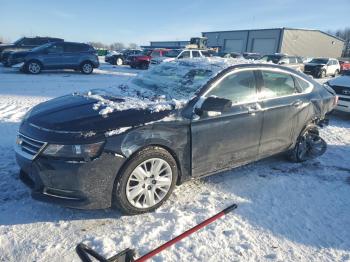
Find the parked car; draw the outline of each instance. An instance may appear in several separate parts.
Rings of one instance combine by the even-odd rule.
[[[47,43],[54,42],[61,42],[65,40],[59,38],[45,37],[23,37],[11,44],[1,44],[0,47],[0,62],[2,62],[5,66],[9,66],[7,62],[9,56],[12,52],[29,50]]]
[[[340,67],[340,72],[343,73],[345,71],[349,71],[350,69],[350,62],[348,61],[339,61]]]
[[[81,43],[67,42],[57,42],[46,44],[28,51],[21,51],[12,53],[8,60],[9,66],[21,64],[21,70],[31,74],[39,74],[42,70],[57,69],[70,69],[79,70],[85,74],[91,74],[94,68],[99,67],[99,61],[94,48],[90,45]]]
[[[173,49],[168,51],[161,57],[156,57],[152,58],[151,63],[152,64],[159,64],[163,62],[168,62],[173,61],[176,59],[194,58],[198,58],[209,57],[211,56],[208,50],[196,49],[183,49],[185,50],[179,49]]]
[[[141,53],[143,51],[139,49],[124,49],[126,50],[116,51],[109,51],[105,57],[105,62],[115,65],[121,65],[126,64],[126,60],[128,56],[133,55],[137,55]]]
[[[218,56],[224,58],[243,58],[243,55],[239,53],[235,52],[222,52],[218,53]]]
[[[337,59],[329,58],[313,58],[309,63],[305,64],[304,69],[304,73],[311,75],[314,77],[319,78],[323,78],[329,76],[333,76],[333,77],[337,76],[340,72],[340,65],[338,60]]]
[[[66,206],[87,209],[117,207],[125,213],[134,214],[152,211],[158,207],[168,198],[175,186],[189,180],[215,173],[286,151],[291,159],[298,162],[314,158],[324,153],[327,144],[318,136],[318,128],[335,105],[336,97],[333,90],[294,70],[270,64],[230,64],[220,58],[178,60],[153,67],[148,71],[133,78],[111,93],[111,90],[67,95],[37,105],[28,112],[20,125],[15,149],[17,161],[21,169],[20,179],[32,188],[32,196],[36,199],[58,203]]]
[[[243,55],[244,58],[250,60],[257,60],[261,58],[261,54],[257,53],[244,52]]]
[[[132,68],[148,69],[150,63],[153,58],[159,57],[163,57],[170,50],[166,49],[144,49],[140,54],[128,56],[126,62]]]
[[[349,71],[344,71],[343,75],[336,78],[330,80],[326,82],[326,85],[330,86],[336,93],[338,95],[339,99],[337,105],[335,109],[341,111],[347,112],[350,113],[350,71],[348,70]]]
[[[271,55],[265,55],[260,58],[260,60],[277,64],[289,67],[299,71],[303,72],[304,68],[303,60],[300,57],[296,56],[291,56],[284,54],[275,54]]]

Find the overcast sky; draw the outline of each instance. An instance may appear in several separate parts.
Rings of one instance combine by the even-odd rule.
[[[334,1],[314,0],[224,0],[211,1],[207,0],[179,0],[175,1],[157,0],[138,1],[110,0],[93,1],[87,0],[61,0],[57,1],[43,0],[0,0],[1,11],[0,18],[0,36],[13,41],[22,36],[33,36],[37,35],[61,37],[70,41],[98,41],[106,43],[119,42],[127,43],[147,44],[151,41],[164,40],[187,40],[193,36],[200,36],[201,32],[223,30],[287,27],[319,29],[323,30],[334,29],[341,29],[349,25],[348,20],[350,9],[350,0],[338,0]]]

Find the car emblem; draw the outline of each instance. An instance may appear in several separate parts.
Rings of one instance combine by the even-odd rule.
[[[342,90],[342,93],[346,95],[350,95],[350,90]]]

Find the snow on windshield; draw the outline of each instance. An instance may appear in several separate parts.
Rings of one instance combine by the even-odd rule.
[[[131,109],[148,109],[152,111],[158,111],[169,110],[182,107],[189,99],[193,97],[198,90],[216,75],[224,69],[230,66],[239,64],[254,63],[252,60],[238,59],[227,59],[211,57],[209,58],[187,59],[183,59],[165,63],[155,66],[125,83],[116,90],[110,91],[92,90],[86,95],[99,101],[93,106],[94,110],[100,110],[99,113],[105,117],[114,111],[121,111]]]

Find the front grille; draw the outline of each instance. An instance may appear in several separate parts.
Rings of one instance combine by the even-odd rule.
[[[17,139],[16,143],[22,152],[24,152],[26,156],[31,156],[31,159],[34,159],[41,151],[46,145],[46,143],[35,139],[30,138],[19,133],[17,137]]]
[[[331,87],[336,93],[336,94],[346,96],[350,96],[350,89],[349,87],[345,87],[333,85],[329,87]]]

